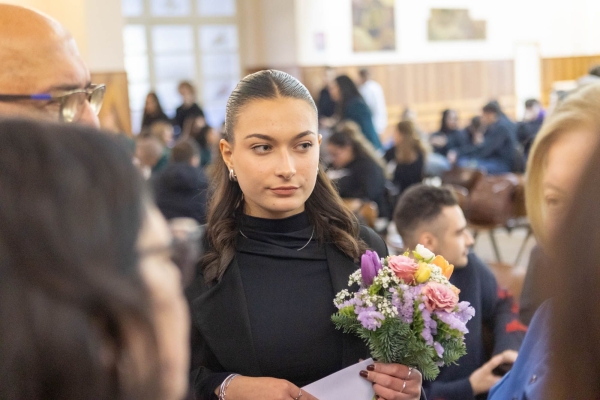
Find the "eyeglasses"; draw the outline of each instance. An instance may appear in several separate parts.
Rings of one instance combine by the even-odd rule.
[[[71,123],[79,120],[85,108],[85,101],[89,102],[93,112],[98,115],[103,103],[105,91],[105,85],[101,84],[99,85],[91,85],[84,89],[77,89],[61,93],[60,95],[54,95],[47,93],[34,94],[30,95],[12,94],[0,94],[0,102],[9,102],[33,100],[34,101],[46,101],[60,103],[60,109],[59,114],[61,122]]]

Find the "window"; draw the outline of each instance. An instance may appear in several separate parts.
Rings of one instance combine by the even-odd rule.
[[[123,36],[124,40],[125,66],[128,75],[130,103],[133,131],[139,133],[146,95],[151,89],[156,92],[167,115],[174,116],[175,110],[182,102],[177,90],[178,82],[188,80],[195,84],[197,91],[197,100],[205,112],[208,124],[217,127],[224,121],[226,100],[240,78],[240,67],[236,7],[236,0],[122,0],[122,11],[125,21]]]

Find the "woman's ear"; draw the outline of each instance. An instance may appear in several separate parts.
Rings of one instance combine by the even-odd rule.
[[[232,147],[230,143],[226,140],[222,138],[219,142],[219,146],[221,154],[226,165],[228,169],[233,169],[232,154]]]

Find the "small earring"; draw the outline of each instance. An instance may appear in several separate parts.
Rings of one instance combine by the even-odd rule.
[[[237,176],[232,168],[231,170],[230,168],[229,173],[229,180],[233,182],[237,181]]]

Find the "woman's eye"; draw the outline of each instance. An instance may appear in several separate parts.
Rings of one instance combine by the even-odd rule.
[[[252,150],[259,154],[268,152],[270,149],[271,148],[270,145],[259,145],[252,147]]]
[[[306,142],[298,145],[298,148],[302,150],[307,150],[309,149],[314,145],[310,142]]]

